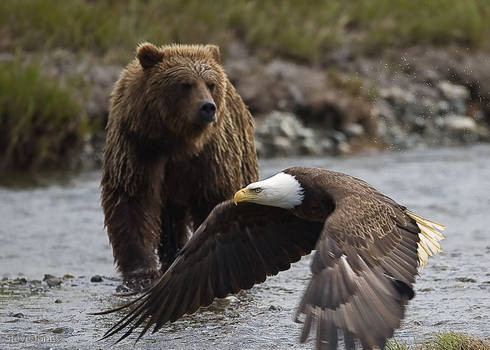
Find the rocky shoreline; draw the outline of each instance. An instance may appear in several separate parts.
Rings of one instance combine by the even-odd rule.
[[[319,63],[309,65],[280,58],[261,58],[239,43],[235,42],[224,48],[224,65],[227,73],[253,114],[256,122],[256,145],[260,157],[269,157],[307,155],[334,155],[356,153],[361,151],[402,150],[420,147],[460,145],[490,141],[490,69],[490,53],[480,52],[474,53],[458,48],[432,48],[416,47],[400,52],[385,51],[377,57],[358,57],[346,48],[327,53]],[[109,94],[124,65],[105,63],[102,58],[86,55],[81,57],[59,49],[41,59],[41,68],[49,75],[64,81],[78,77],[79,81],[75,91],[85,110],[86,117],[99,129],[87,137],[78,163],[85,167],[99,166],[104,140],[104,127],[107,120]],[[3,55],[1,60],[9,60],[9,55]]]
[[[368,150],[404,150],[420,147],[460,145],[490,141],[490,69],[490,56],[482,53],[474,55],[456,48],[430,49],[416,47],[405,51],[403,55],[387,52],[381,57],[356,57],[340,50],[327,56],[323,65],[313,67],[275,59],[265,64],[253,59],[247,59],[248,67],[237,56],[230,60],[229,73],[256,118],[256,134],[258,154],[267,157],[297,155],[345,154]]]

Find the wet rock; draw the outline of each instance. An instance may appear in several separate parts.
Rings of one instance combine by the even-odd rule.
[[[291,152],[292,148],[293,148],[291,140],[289,138],[282,136],[277,136],[277,135],[272,137],[270,145],[271,147],[272,152],[277,155],[286,155]]]
[[[16,318],[9,320],[3,322],[9,324],[13,323],[17,323],[21,321],[20,319]]]
[[[61,334],[65,333],[65,328],[63,327],[59,327],[51,329],[50,330],[51,332],[57,334]]]
[[[333,154],[333,153],[335,149],[335,145],[333,141],[331,139],[327,138],[321,138],[319,141],[319,145],[322,154]]]
[[[333,131],[329,131],[327,135],[333,140],[338,143],[346,143],[348,140],[346,135],[342,132],[335,130],[331,130]]]
[[[240,301],[236,296],[230,295],[226,297],[225,296],[225,300],[226,300],[231,303],[233,303],[240,302]]]
[[[457,278],[456,279],[456,280],[461,282],[468,283],[476,283],[477,281],[475,279],[466,277],[459,277]]]
[[[11,283],[15,285],[26,284],[27,282],[27,280],[26,279],[22,277],[23,278],[18,278],[14,279]]]
[[[321,145],[312,138],[308,138],[303,141],[300,146],[300,151],[302,154],[309,155],[320,155],[323,153],[324,149],[322,149]]]
[[[477,125],[474,119],[468,116],[460,115],[450,115],[445,117],[444,122],[444,126],[450,131],[454,131],[459,132],[464,131],[477,132]]]
[[[274,305],[270,305],[269,307],[269,311],[282,311],[282,307]]]
[[[349,143],[345,142],[342,142],[337,145],[337,151],[339,154],[343,154],[345,155],[351,153],[351,147]]]
[[[128,294],[132,292],[132,289],[125,285],[125,284],[121,284],[116,287],[116,292],[122,294]]]
[[[306,127],[302,124],[298,117],[291,113],[277,111],[275,111],[257,120],[255,129],[257,150],[260,156],[268,157],[279,156],[286,156],[306,154],[308,155],[315,154],[320,154],[321,150],[318,145],[317,136],[313,130]]]
[[[45,280],[50,279],[57,278],[53,275],[49,274],[44,274],[43,281],[47,281]]]
[[[51,278],[45,279],[45,281],[49,287],[56,287],[61,285],[62,281],[62,279],[55,277]]]
[[[380,97],[392,104],[394,106],[402,106],[410,104],[414,104],[416,102],[416,98],[413,92],[409,91],[398,86],[392,86],[388,88],[384,88],[380,90]]]
[[[345,134],[351,137],[358,137],[363,135],[364,133],[364,129],[362,125],[355,123],[349,123],[343,127],[343,132],[344,130]]]
[[[70,274],[65,274],[63,277],[63,279],[71,279],[75,278],[75,276]]]
[[[53,302],[58,304],[63,302],[61,301],[63,300],[58,299],[57,299]]]
[[[95,275],[91,277],[90,282],[102,282],[103,280],[101,276],[99,275]]]
[[[18,318],[23,318],[24,316],[24,314],[22,313],[13,313],[12,312],[11,317]]]
[[[436,86],[441,90],[442,94],[449,102],[449,103],[453,105],[466,102],[470,96],[470,91],[465,87],[461,85],[457,85],[452,83],[448,81],[442,81]]]
[[[40,320],[36,320],[32,321],[33,323],[40,324],[48,324],[52,322],[46,319],[38,319]]]
[[[447,114],[450,110],[450,106],[448,102],[444,100],[437,102],[437,110],[438,114],[442,115]]]

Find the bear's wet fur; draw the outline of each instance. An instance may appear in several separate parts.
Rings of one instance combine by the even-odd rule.
[[[220,63],[219,47],[212,45],[172,45],[159,47],[146,43],[138,47],[136,57],[122,73],[112,93],[104,156],[102,182],[102,202],[109,239],[112,244],[115,262],[127,285],[136,290],[146,287],[170,266],[178,252],[187,240],[189,231],[195,230],[216,204],[232,197],[236,190],[258,179],[258,167],[254,142],[253,121],[248,109],[228,79]]]

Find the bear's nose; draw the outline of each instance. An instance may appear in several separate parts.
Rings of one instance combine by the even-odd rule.
[[[214,103],[210,102],[204,102],[200,104],[199,109],[199,115],[202,123],[209,123],[215,120],[214,119],[214,118],[216,110],[216,106]]]

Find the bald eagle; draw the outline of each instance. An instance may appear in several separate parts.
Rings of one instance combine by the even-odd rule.
[[[201,307],[211,304],[214,298],[221,298],[265,281],[266,277],[288,269],[292,263],[316,249],[311,264],[312,276],[298,307],[295,319],[304,324],[299,341],[304,342],[312,330],[312,324],[316,330],[316,349],[337,349],[338,341],[342,337],[346,349],[355,349],[357,343],[368,349],[383,347],[403,318],[406,304],[414,295],[413,286],[419,265],[424,265],[429,255],[439,252],[443,226],[414,214],[363,181],[345,174],[316,168],[293,167],[285,170],[265,180],[251,184],[235,193],[234,198],[217,205],[180,252],[172,265],[146,293],[129,304],[99,314],[109,313],[132,306],[132,310],[105,334],[104,339],[125,330],[119,341],[126,337],[139,326],[144,324],[138,340],[153,326],[154,333],[167,322],[173,322],[185,314],[192,314]]]

